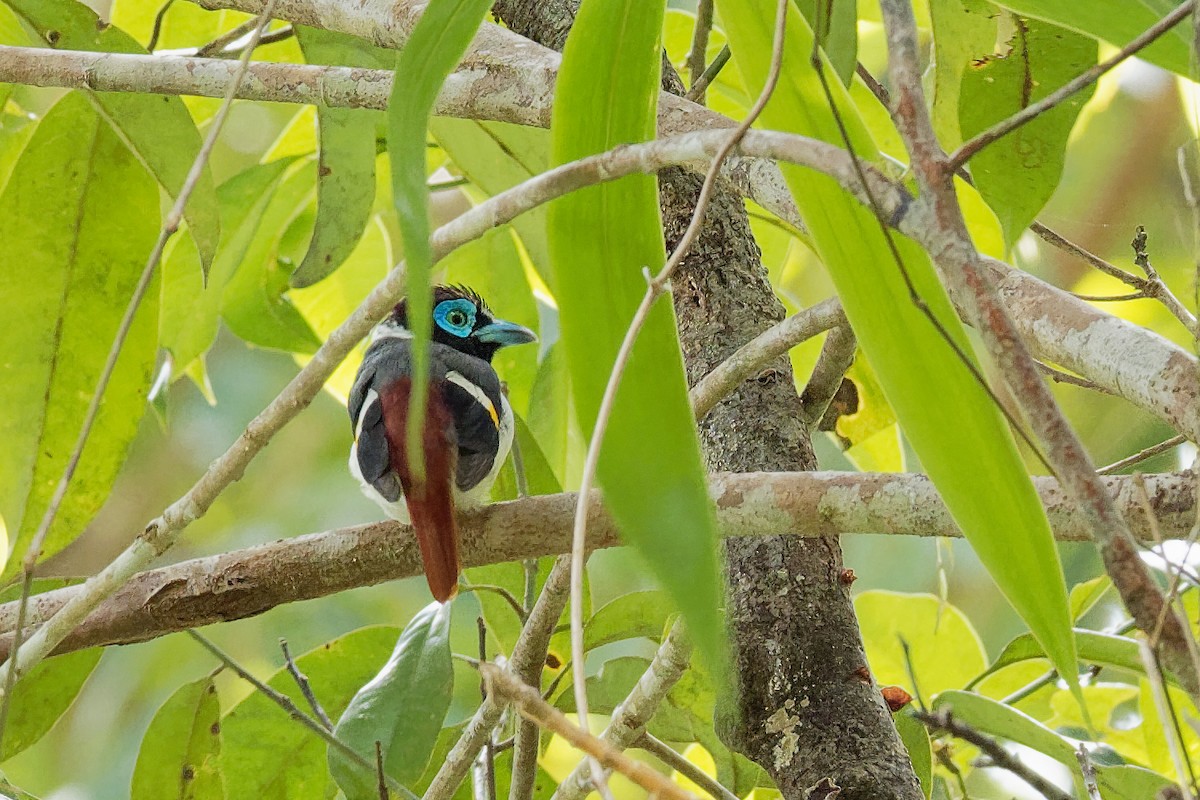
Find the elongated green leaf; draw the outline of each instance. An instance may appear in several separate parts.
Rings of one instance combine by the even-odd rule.
[[[260,234],[260,223],[267,208],[287,170],[294,160],[289,158],[253,167],[236,175],[221,185],[218,191],[224,234],[206,284],[201,282],[198,267],[199,256],[194,246],[185,241],[177,242],[164,262],[160,330],[161,342],[174,356],[174,376],[182,375],[213,343],[217,333],[223,297],[227,286],[242,264],[251,245]]]
[[[1038,20],[1015,19],[1010,52],[973,61],[962,75],[959,103],[959,122],[963,138],[970,138],[1046,96],[1097,62],[1097,46],[1094,40]],[[967,162],[977,187],[1004,226],[1006,245],[1012,245],[1053,194],[1062,174],[1068,137],[1083,105],[1095,90],[1093,85],[984,148]]]
[[[379,112],[361,109],[317,108],[319,148],[317,212],[312,239],[303,260],[290,279],[292,286],[303,287],[316,283],[340,267],[354,249],[365,230],[371,215],[375,188],[375,133]],[[364,62],[365,43],[356,37],[297,25],[297,36],[305,57],[310,63],[350,66],[375,66]]]
[[[1123,46],[1145,31],[1180,4],[1175,0],[1092,0],[1086,3],[1075,0],[995,0],[996,4],[1026,16],[1038,18],[1118,46]],[[1137,54],[1141,58],[1185,77],[1192,77],[1191,59],[1190,30],[1186,18],[1182,23]]]
[[[388,113],[388,144],[392,167],[393,193],[405,250],[408,305],[408,325],[414,335],[413,373],[414,377],[413,409],[408,418],[410,447],[419,448],[420,436],[416,435],[424,418],[429,343],[432,321],[430,274],[432,269],[426,164],[426,136],[433,105],[444,81],[462,56],[491,5],[491,0],[432,0],[427,6],[397,60]]]
[[[106,92],[87,95],[106,122],[113,127],[123,142],[173,199],[178,196],[201,144],[201,137],[180,98],[160,95]],[[75,0],[5,0],[6,4],[41,36],[49,46],[61,49],[126,53],[146,53],[139,44],[119,28],[102,21],[91,9]],[[206,168],[194,189],[184,214],[191,235],[196,241],[204,268],[208,267],[217,247],[220,231],[214,183]]]
[[[626,539],[643,557],[686,617],[698,647],[715,667],[723,658],[723,625],[718,612],[721,590],[716,557],[716,532],[689,403],[672,305],[664,300],[652,308],[625,371],[604,442],[598,473],[608,506]],[[549,238],[562,330],[574,392],[576,414],[584,431],[592,431],[616,354],[647,286],[642,270],[659,271],[665,258],[654,176],[635,176],[577,192],[551,205]],[[563,163],[628,142],[653,139],[661,57],[659,42],[664,2],[587,0],[580,9],[565,49],[552,122],[554,163]]]
[[[452,698],[453,670],[449,640],[450,605],[434,602],[418,613],[401,633],[390,658],[379,673],[356,694],[335,727],[334,734],[370,762],[374,762],[376,742],[381,743],[386,773],[404,784],[420,778],[435,745]],[[330,748],[328,752],[329,769],[349,799],[378,797],[375,776],[364,773],[338,750]]]
[[[326,742],[293,720],[273,702],[260,693],[253,693],[223,716],[221,751],[219,765],[227,796],[281,800],[293,798],[324,797],[329,780],[325,757]],[[331,718],[339,717],[357,691],[379,670],[391,651],[399,631],[392,627],[373,627],[358,630],[327,643],[296,659],[297,666],[308,678],[316,697]],[[287,669],[281,669],[267,682],[271,687],[287,695],[302,708],[308,705]]]
[[[144,736],[132,779],[131,800],[222,800],[225,796],[217,766],[220,749],[220,708],[215,686],[210,676],[181,686],[159,709]]]
[[[1060,562],[1046,518],[1003,417],[983,388],[914,302],[874,215],[851,199],[831,178],[795,167],[784,167],[784,174],[822,260],[829,271],[848,316],[910,443],[985,567],[1069,681],[1075,674],[1074,643]],[[812,34],[799,13],[789,13],[782,78],[763,114],[764,124],[843,144],[825,94],[808,60],[812,49]],[[736,4],[724,0],[720,6],[735,58],[749,85],[762,85],[768,71],[775,3],[765,0]],[[895,238],[904,267],[922,301],[963,353],[970,353],[970,345],[927,255],[910,240]],[[840,85],[830,81],[835,100],[858,157],[874,159],[877,151]]]
[[[1079,768],[1073,743],[1026,714],[989,698],[967,692],[953,691],[943,693],[934,703],[935,710],[951,710],[955,718],[984,733],[1027,746],[1056,760],[1077,774]],[[1155,796],[1158,791],[1171,783],[1168,779],[1149,770],[1132,766],[1111,766],[1097,765],[1097,783],[1105,800],[1142,800]]]
[[[153,182],[82,95],[68,94],[49,111],[21,156],[0,198],[0,240],[14,260],[0,271],[0,295],[6,299],[7,323],[0,331],[0,349],[20,357],[0,359],[0,510],[16,543],[14,553],[22,554],[34,535],[79,435],[81,423],[127,303],[140,276],[157,231],[159,196]],[[143,414],[155,355],[157,315],[156,286],[142,305],[123,348],[74,479],[43,548],[43,558],[59,551],[80,534],[107,498]],[[4,570],[5,579],[20,570],[18,559]]]
[[[21,752],[36,742],[49,731],[70,706],[100,659],[102,648],[92,648],[55,657],[39,663],[16,684],[9,711],[0,761],[4,761]]]
[[[1137,642],[1132,638],[1077,628],[1075,635],[1078,658],[1087,663],[1118,668],[1144,675],[1144,665],[1139,655]],[[1010,641],[996,660],[981,674],[971,681],[970,687],[1004,667],[1026,660],[1046,657],[1045,651],[1034,637],[1024,634]],[[1169,673],[1165,673],[1167,680],[1177,684],[1175,677]]]

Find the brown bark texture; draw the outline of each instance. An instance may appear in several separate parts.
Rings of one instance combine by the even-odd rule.
[[[829,777],[847,800],[915,800],[923,795],[874,681],[861,678],[866,661],[843,570],[840,547],[835,538],[802,540],[782,535],[726,542],[727,610],[736,698],[718,720],[718,731],[728,745],[765,767],[788,800],[806,797],[806,789]],[[784,309],[771,288],[740,197],[726,188],[714,194],[701,232],[673,280],[673,295],[689,383],[694,384],[742,345],[784,317]],[[783,357],[716,407],[700,425],[701,441],[709,470],[812,470],[817,466],[788,360]],[[493,10],[514,31],[561,51],[573,15],[574,0],[498,0]],[[659,173],[660,199],[668,250],[675,246],[689,223],[701,187],[701,177],[678,167]],[[681,95],[682,84],[666,64],[663,88]]]

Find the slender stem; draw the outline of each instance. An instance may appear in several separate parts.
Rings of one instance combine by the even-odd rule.
[[[326,730],[333,731],[334,725],[313,692],[308,678],[300,670],[291,655],[286,639],[280,637],[279,642],[285,661],[286,666],[317,718]]]
[[[1111,474],[1155,456],[1168,451],[1187,441],[1186,437],[1180,434],[1157,444],[1146,448],[1139,452],[1098,469],[1096,473],[1104,475]]]
[[[646,732],[634,745],[654,756],[708,793],[715,800],[740,800],[736,795],[663,741]]]
[[[245,74],[253,47],[251,45],[243,56],[219,109],[182,185],[174,204],[164,219],[158,236],[120,322],[82,422],[79,434],[54,492],[23,559],[24,576],[20,602],[27,605],[32,585],[34,572],[46,538],[56,518],[77,469],[120,355],[142,301],[148,290],[161,259],[167,242],[180,226],[186,206],[206,168],[217,138],[232,106],[232,101]],[[4,680],[3,698],[0,702],[0,741],[2,741],[7,723],[13,687],[19,675],[18,660],[23,630],[18,627]],[[270,0],[256,19],[251,39],[255,44],[270,19],[276,0]]]
[[[1139,654],[1144,666],[1144,671],[1151,689],[1151,694],[1167,744],[1172,763],[1175,769],[1182,795],[1187,800],[1196,800],[1189,779],[1190,771],[1180,738],[1176,717],[1172,710],[1166,687],[1162,677],[1161,665],[1153,648],[1145,639],[1139,639],[1138,644]]]
[[[647,765],[636,761],[587,732],[584,728],[571,724],[564,714],[544,701],[538,691],[519,681],[507,671],[493,664],[485,662],[477,665],[492,694],[497,695],[514,704],[523,716],[561,737],[605,766],[613,768],[655,796],[672,800],[696,800],[695,796]]]
[[[1187,0],[1129,43],[1111,58],[1087,70],[1041,100],[1028,106],[994,126],[982,132],[963,144],[949,157],[948,166],[952,171],[963,165],[983,148],[1066,100],[1074,94],[1094,83],[1103,75],[1160,38],[1189,15],[1193,11],[1194,0]]]
[[[1080,767],[1086,792],[1089,800],[1103,800],[1098,785],[1095,764],[1091,759],[1085,744],[1081,742],[1076,752],[1076,757]]]
[[[925,712],[915,710],[910,712],[931,730],[943,731],[974,745],[989,757],[995,766],[1007,770],[1024,781],[1049,800],[1074,800],[1071,795],[1054,784],[1026,765],[1016,756],[1008,751],[995,740],[956,718],[949,711]]]
[[[694,88],[698,84],[705,72],[707,47],[713,23],[714,0],[699,0],[696,11],[694,32],[691,47],[687,57],[687,64],[691,83]],[[701,104],[705,103],[704,86],[700,86],[694,97],[689,98]]]
[[[685,99],[697,102],[702,98],[707,88],[731,59],[731,51],[727,44],[708,66],[700,77],[694,81],[692,86],[686,94]]]
[[[281,708],[294,720],[324,740],[373,777],[376,773],[376,765],[336,737],[319,722],[305,713],[286,695],[276,690],[253,675],[214,643],[197,631],[188,629],[187,633],[196,641],[240,677]],[[386,778],[388,787],[400,793],[410,800],[417,800],[416,795],[391,777]]]

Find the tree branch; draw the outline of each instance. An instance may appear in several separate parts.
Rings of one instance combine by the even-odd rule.
[[[905,143],[928,216],[926,248],[940,267],[945,284],[954,287],[967,319],[973,323],[1045,451],[1046,457],[1083,514],[1089,518],[1104,564],[1126,607],[1142,630],[1149,632],[1161,621],[1161,659],[1195,698],[1200,692],[1200,677],[1192,661],[1188,643],[1190,635],[1184,623],[1165,605],[1163,595],[1139,556],[1127,524],[1108,495],[1089,456],[1057,404],[1010,314],[992,283],[985,264],[970,238],[953,185],[954,165],[936,138],[923,96],[917,44],[917,31],[910,4],[901,0],[881,0],[881,10],[887,34],[889,74],[893,85],[894,119]]]
[[[1195,358],[1158,335],[1099,310],[1061,290],[998,261],[985,258],[990,277],[1020,333],[1038,358],[1066,367],[1158,417],[1193,440],[1200,439],[1200,389]],[[485,25],[476,49],[444,85],[435,114],[548,127],[559,54],[502,29]],[[0,46],[0,81],[104,90],[128,90],[221,96],[232,78],[232,64],[228,60],[77,52]],[[239,98],[384,109],[391,84],[390,72],[325,66],[252,63]],[[777,167],[763,158],[786,158],[750,147],[755,131],[739,149],[744,157],[732,159],[723,175],[735,188],[792,225],[803,226]],[[660,97],[660,135],[734,127],[735,121],[665,92]],[[875,186],[885,216],[902,232],[929,247],[933,245],[918,215],[907,215],[908,194]],[[322,13],[332,0],[313,0],[307,23],[326,18],[330,28],[369,37],[371,28]],[[827,145],[829,163],[842,163],[834,177],[861,199],[844,152]],[[262,5],[252,0],[230,4],[249,12]],[[406,34],[392,33],[382,43],[400,44]],[[950,292],[961,308],[965,298],[956,286]],[[289,7],[310,5],[296,0]]]
[[[340,591],[421,574],[421,559],[409,527],[389,521],[300,536],[210,557],[189,560],[136,575],[92,613],[54,652],[67,652],[91,646],[138,642],[190,628],[253,616],[281,604],[326,596]],[[892,535],[959,536],[958,530],[927,477],[914,474],[812,472],[720,474],[710,478],[710,493],[716,500],[719,525],[726,537],[766,536],[785,530],[796,536],[812,538],[858,532]],[[575,494],[559,494],[495,504],[460,517],[464,566],[478,566],[569,552]],[[1196,516],[1195,481],[1184,472],[1142,476],[1163,538],[1186,538]],[[1091,537],[1086,523],[1053,479],[1037,478],[1035,482],[1058,539],[1085,542]],[[1105,482],[1141,542],[1154,541],[1132,476],[1106,477]],[[29,625],[41,623],[84,590],[79,585],[32,596],[29,605]],[[620,545],[617,529],[603,511],[597,495],[591,503],[588,548],[595,549]],[[0,606],[0,655],[7,654],[16,617],[15,601]]]

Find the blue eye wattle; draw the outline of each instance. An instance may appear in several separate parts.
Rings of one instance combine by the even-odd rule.
[[[476,308],[474,303],[469,300],[460,298],[439,302],[434,310],[433,315],[435,323],[446,332],[454,336],[465,338],[470,335],[474,327],[476,315]]]

